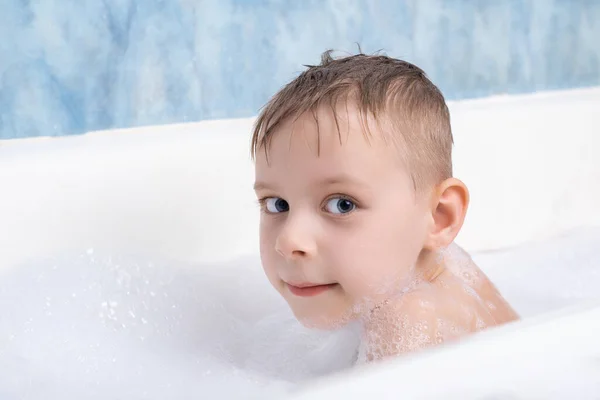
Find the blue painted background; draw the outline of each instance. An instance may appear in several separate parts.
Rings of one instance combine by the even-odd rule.
[[[0,0],[0,138],[77,134],[91,130],[255,115],[271,94],[303,69],[302,64],[318,63],[320,52],[328,48],[356,52],[358,42],[366,53],[382,50],[389,55],[410,60],[424,68],[449,99],[596,85],[600,85],[600,0],[292,0]]]

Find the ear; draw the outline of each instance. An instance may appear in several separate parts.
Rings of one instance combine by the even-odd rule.
[[[434,250],[448,246],[453,242],[462,227],[466,214],[469,202],[469,193],[465,184],[456,178],[449,178],[437,186],[432,196],[431,211],[431,219],[432,223],[426,243],[425,247],[430,250]]]

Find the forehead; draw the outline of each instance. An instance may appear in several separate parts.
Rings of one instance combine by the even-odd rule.
[[[385,131],[385,125],[370,116],[364,114],[355,106],[348,104],[333,111],[330,107],[321,107],[314,112],[308,112],[295,119],[288,120],[275,130],[267,148],[260,149],[256,156],[256,169],[257,179],[274,178],[284,175],[291,179],[306,175],[319,177],[344,174],[369,182],[375,176],[382,176],[404,171],[396,148]]]

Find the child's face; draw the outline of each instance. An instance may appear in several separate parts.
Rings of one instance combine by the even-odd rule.
[[[263,267],[271,283],[288,302],[296,317],[307,326],[326,328],[338,326],[362,315],[384,300],[406,288],[413,281],[413,270],[424,243],[427,227],[427,207],[415,194],[411,178],[399,158],[397,149],[390,141],[387,145],[373,120],[369,125],[371,135],[368,140],[363,132],[358,111],[344,108],[338,115],[340,137],[331,111],[318,110],[318,127],[312,114],[308,113],[295,121],[284,124],[275,133],[268,151],[268,161],[263,149],[256,154],[256,192],[264,207],[260,222],[260,250]]]

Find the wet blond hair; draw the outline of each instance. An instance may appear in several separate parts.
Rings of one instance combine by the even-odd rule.
[[[315,118],[317,109],[324,105],[331,107],[340,133],[336,109],[339,100],[354,101],[363,117],[370,114],[378,123],[387,122],[385,130],[399,146],[404,161],[409,169],[416,189],[432,184],[436,184],[452,176],[452,159],[451,155],[453,142],[449,112],[443,95],[420,68],[408,62],[381,55],[358,54],[341,58],[332,58],[332,51],[326,51],[321,57],[321,64],[314,66],[305,66],[309,68],[277,92],[263,108],[255,122],[251,142],[251,153],[253,160],[260,149],[267,151],[275,131],[287,120],[299,117],[306,112],[312,112]],[[366,135],[370,129],[363,124]]]

